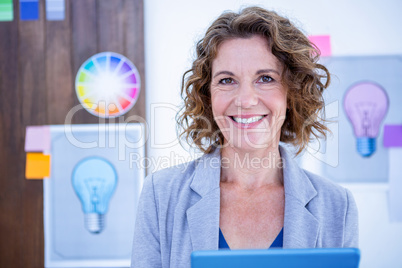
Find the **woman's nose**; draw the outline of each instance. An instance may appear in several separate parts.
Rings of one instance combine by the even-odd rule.
[[[239,87],[237,91],[237,95],[235,100],[235,104],[237,107],[245,109],[250,108],[258,104],[258,97],[254,87],[250,85],[244,85]]]

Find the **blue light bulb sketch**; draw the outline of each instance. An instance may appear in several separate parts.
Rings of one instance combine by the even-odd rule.
[[[117,174],[115,169],[109,161],[99,157],[90,157],[82,160],[75,166],[72,176],[72,184],[74,189],[82,204],[82,209],[85,215],[85,225],[88,231],[95,234],[99,234],[104,228],[104,217],[107,212],[110,199],[112,196],[115,190],[117,182]]]

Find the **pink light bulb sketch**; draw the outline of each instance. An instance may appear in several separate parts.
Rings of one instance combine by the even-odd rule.
[[[376,150],[376,141],[379,131],[380,125],[388,110],[389,104],[387,93],[382,87],[375,83],[371,82],[359,82],[348,89],[344,98],[344,109],[352,125],[353,125],[354,133],[357,139],[357,150],[362,157],[370,157]]]

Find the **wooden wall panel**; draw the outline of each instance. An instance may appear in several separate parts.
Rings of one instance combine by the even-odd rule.
[[[65,20],[61,21],[46,21],[46,50],[45,54],[46,74],[47,104],[49,113],[47,114],[48,124],[62,124],[65,117],[73,106],[78,104],[78,103],[74,89],[74,75],[72,65],[71,53],[72,49],[71,38],[72,34],[70,24],[70,5],[67,4],[65,12]]]
[[[72,47],[72,60],[73,74],[76,74],[83,62],[90,57],[98,52],[97,15],[98,17],[97,4],[98,0],[81,0],[79,1],[70,1],[71,19],[71,27],[72,35],[71,39]],[[73,116],[73,123],[96,123],[100,120],[84,110],[80,110]],[[74,101],[74,106],[79,105],[78,99],[75,96]]]
[[[19,21],[19,39],[18,54],[19,72],[20,76],[18,85],[20,89],[22,102],[22,120],[21,137],[25,136],[25,129],[27,125],[38,125],[47,124],[47,116],[48,112],[47,105],[46,77],[45,60],[45,19],[42,15],[38,21]],[[22,267],[27,267],[34,263],[43,266],[43,256],[44,248],[40,246],[43,245],[43,216],[38,212],[43,210],[43,204],[42,185],[41,181],[25,180],[24,178],[25,164],[24,139],[21,139],[22,147],[18,154],[20,155],[19,168],[19,174],[22,182],[20,191],[22,204],[20,210],[21,215],[20,219],[21,225],[19,241],[19,253],[25,258],[21,258]],[[44,2],[40,2],[40,13],[43,14],[45,10]]]
[[[125,117],[135,114],[145,119],[145,96],[143,10],[143,0],[66,0],[66,17],[64,21],[45,21],[45,0],[40,0],[40,19],[36,21],[19,21],[19,1],[14,1],[14,22],[0,22],[0,232],[0,267],[32,267],[37,268],[44,267],[43,210],[43,188],[41,180],[25,180],[25,156],[24,147],[26,126],[31,125],[56,124],[64,124],[66,116],[72,107],[79,104],[74,88],[75,76],[82,63],[94,54],[105,51],[112,51],[125,55],[135,64],[139,71],[142,84],[140,97],[133,109]],[[73,116],[73,123],[96,123],[103,121],[81,109]],[[115,119],[111,122],[119,122]]]
[[[123,28],[125,33],[131,33],[124,35],[124,39],[122,40],[123,46],[124,55],[131,59],[137,68],[140,74],[141,82],[141,91],[138,99],[135,105],[132,110],[127,113],[126,117],[133,115],[140,115],[145,121],[145,90],[146,86],[145,81],[145,69],[144,36],[144,21],[143,12],[137,12],[144,9],[142,1],[125,1],[123,8],[126,11],[123,15],[124,20]],[[131,14],[136,14],[133,16],[129,15]]]
[[[124,31],[123,27],[124,21],[124,15],[125,11],[124,9],[123,0],[116,0],[112,1],[97,1],[97,7],[99,16],[97,18],[98,39],[99,51],[110,51],[122,54],[124,53]]]
[[[0,267],[7,267],[7,264],[13,263],[18,267],[22,267],[21,255],[20,253],[22,226],[20,219],[22,204],[21,195],[21,189],[24,182],[21,177],[20,164],[22,160],[21,155],[23,134],[21,133],[22,127],[22,102],[20,90],[18,86],[19,75],[18,70],[18,41],[18,24],[16,21],[0,23],[0,35],[1,39],[0,46],[0,149],[0,233],[1,240],[0,245]],[[16,5],[14,2],[14,9]]]

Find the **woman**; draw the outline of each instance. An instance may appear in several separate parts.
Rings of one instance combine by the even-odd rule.
[[[351,192],[327,180],[299,168],[288,151],[279,145],[280,141],[293,144],[300,152],[307,146],[311,136],[325,135],[326,128],[319,120],[319,113],[323,107],[323,90],[328,86],[330,77],[326,68],[318,63],[318,52],[301,32],[286,19],[272,12],[256,7],[249,7],[238,13],[223,13],[208,29],[205,36],[197,45],[197,57],[192,67],[184,76],[183,91],[185,104],[183,113],[178,121],[184,128],[184,135],[206,154],[199,159],[186,164],[157,172],[146,179],[138,209],[133,245],[132,267],[190,267],[190,253],[195,250],[209,250],[228,247],[232,249],[249,248],[269,248],[273,246],[289,248],[342,247],[358,247],[357,210]]]

